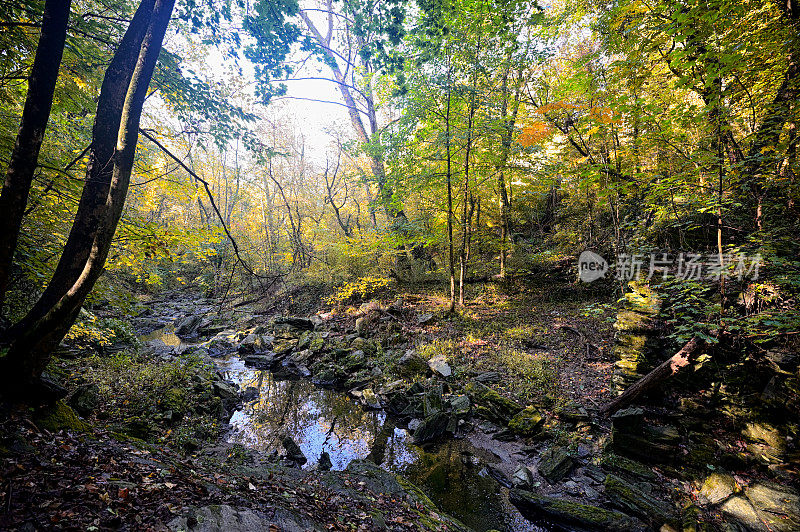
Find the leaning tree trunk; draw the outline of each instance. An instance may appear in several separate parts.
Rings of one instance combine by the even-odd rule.
[[[123,73],[128,81],[122,96],[119,112],[113,120],[119,125],[113,137],[93,137],[93,151],[105,153],[111,145],[111,160],[106,163],[110,166],[111,177],[106,194],[88,199],[92,204],[102,203],[104,207],[99,213],[91,213],[96,225],[88,226],[86,233],[80,236],[87,240],[89,251],[80,273],[63,296],[47,309],[42,317],[32,320],[28,317],[24,328],[19,329],[3,361],[2,376],[16,393],[25,392],[24,386],[37,378],[47,363],[52,352],[70,328],[84,301],[102,272],[124,204],[132,171],[142,109],[174,4],[174,0],[157,0],[154,7],[151,1],[143,0],[123,41],[133,32],[137,39],[128,40],[125,47],[121,46],[117,53],[131,54],[130,45],[136,45],[136,55],[129,71]],[[86,227],[86,221],[76,216],[75,227]],[[103,85],[119,89],[116,84],[107,85],[109,75],[118,74],[109,70]],[[97,122],[107,120],[99,111],[94,132],[98,131]],[[54,277],[53,282],[64,283],[63,279]],[[138,17],[144,10],[148,17]],[[135,27],[141,23],[145,28]],[[87,213],[79,207],[78,212]]]
[[[16,141],[10,159],[0,200],[0,292],[0,314],[1,316],[9,283],[14,254],[40,150],[51,111],[56,82],[64,50],[71,0],[46,0],[44,10],[42,28],[29,78],[27,93]]]
[[[40,319],[69,292],[82,275],[98,230],[104,219],[107,207],[106,203],[113,175],[113,157],[125,99],[140,52],[153,12],[155,0],[142,0],[106,71],[99,96],[92,136],[91,150],[83,190],[71,230],[54,273],[44,292],[25,317],[8,332],[5,341],[12,341],[22,331],[30,328],[34,322]]]
[[[619,396],[601,408],[599,413],[609,415],[630,404],[649,391],[662,385],[665,381],[686,368],[696,360],[705,345],[703,340],[694,337],[675,354],[649,373],[631,385]]]

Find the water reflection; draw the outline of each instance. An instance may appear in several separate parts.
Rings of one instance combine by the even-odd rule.
[[[174,347],[179,347],[182,343],[181,339],[176,335],[174,325],[168,325],[168,326],[155,330],[148,334],[140,336],[140,340],[146,343],[154,341],[159,341],[167,346]]]
[[[532,531],[541,530],[522,518],[495,482],[483,474],[479,459],[492,462],[491,456],[475,456],[479,452],[464,440],[450,440],[432,450],[425,451],[414,445],[408,431],[395,425],[383,412],[365,411],[349,395],[316,387],[307,380],[276,381],[270,372],[250,370],[237,356],[218,362],[226,377],[240,385],[242,390],[252,387],[258,390],[257,397],[235,413],[230,421],[232,428],[227,440],[266,452],[280,451],[282,438],[286,433],[293,438],[308,459],[304,468],[314,468],[323,450],[328,452],[335,470],[343,470],[353,459],[368,459],[391,471],[401,474],[419,486],[443,510],[456,517],[475,530],[484,531],[492,528],[511,531]]]

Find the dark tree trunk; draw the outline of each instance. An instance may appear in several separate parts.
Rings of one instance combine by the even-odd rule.
[[[600,409],[601,414],[609,415],[627,406],[649,391],[662,385],[665,381],[686,368],[696,360],[706,345],[704,341],[695,337],[682,347],[677,353],[646,375],[630,386],[619,396]]]
[[[46,293],[14,330],[15,334],[3,363],[1,378],[6,380],[6,392],[25,393],[27,385],[36,380],[49,360],[50,356],[69,329],[88,294],[101,274],[122,212],[133,166],[141,112],[174,4],[173,0],[143,0],[117,51],[104,79],[93,135],[93,152],[84,190],[70,237],[77,242],[78,256],[66,256],[70,248],[65,248],[62,258],[69,266],[54,275],[51,285],[68,287],[57,300],[46,306],[42,302],[46,295],[52,299],[53,293]],[[90,181],[97,170],[106,182],[104,187]],[[114,112],[110,117],[105,111]]]
[[[115,144],[119,130],[123,107],[133,73],[152,13],[155,0],[142,0],[106,71],[100,93],[93,129],[92,144],[83,191],[69,236],[55,271],[45,291],[22,321],[13,327],[9,335],[11,340],[22,330],[29,328],[34,322],[42,318],[60,299],[66,295],[81,276],[92,249],[92,245],[106,212],[106,201],[110,188],[113,172]]]
[[[28,89],[16,141],[11,155],[0,200],[0,248],[0,316],[4,305],[10,277],[13,258],[40,150],[51,111],[55,87],[62,58],[65,43],[71,0],[47,0],[45,4],[42,29],[28,83]]]

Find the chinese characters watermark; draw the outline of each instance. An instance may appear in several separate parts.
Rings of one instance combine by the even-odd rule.
[[[605,276],[608,272],[613,271],[616,280],[627,281],[644,277],[649,280],[673,278],[681,280],[708,281],[718,281],[723,277],[740,280],[747,279],[754,280],[758,278],[762,259],[761,254],[749,255],[742,253],[713,254],[685,253],[670,254],[666,253],[634,254],[619,254],[611,267],[602,256],[590,251],[583,251],[578,260],[578,270],[580,280],[588,283]]]

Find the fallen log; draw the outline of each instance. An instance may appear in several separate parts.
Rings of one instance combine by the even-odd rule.
[[[600,410],[600,414],[609,415],[629,405],[642,395],[654,388],[658,387],[669,378],[680,372],[694,362],[706,344],[702,339],[695,337],[685,344],[680,350],[649,373],[630,386],[619,396],[605,405]]]

